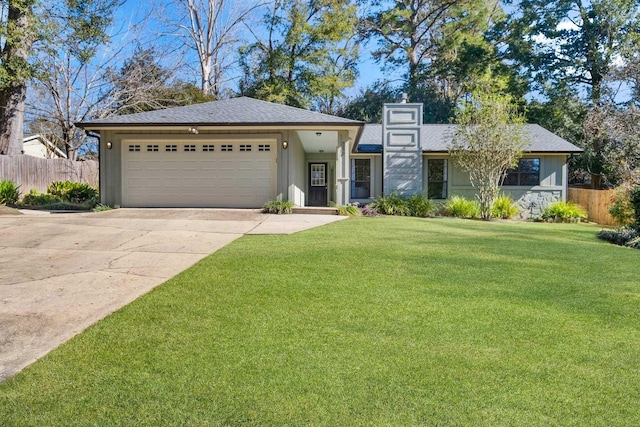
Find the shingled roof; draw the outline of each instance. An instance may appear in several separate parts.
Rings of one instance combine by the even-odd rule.
[[[362,122],[352,120],[293,107],[259,100],[247,97],[239,97],[230,99],[140,113],[117,116],[78,123],[76,125],[83,128],[103,128],[119,126],[180,126],[184,125],[213,126],[227,126],[240,125],[245,126],[276,125],[362,125]]]
[[[527,124],[525,129],[529,137],[529,145],[525,148],[524,152],[567,153],[581,153],[583,150],[551,132],[540,126],[535,124]],[[453,136],[456,130],[457,125],[426,124],[421,126],[420,139],[423,152],[447,152]],[[382,124],[366,124],[360,138],[357,150],[359,152],[382,152]]]

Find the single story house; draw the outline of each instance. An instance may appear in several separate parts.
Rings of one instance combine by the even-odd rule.
[[[65,159],[67,158],[66,154],[52,143],[46,136],[39,134],[25,136],[23,139],[23,149],[22,151],[24,155],[45,159],[59,159],[57,158]]]
[[[293,201],[296,206],[326,206],[331,202],[342,205],[354,202],[367,203],[379,195],[395,192],[405,195],[424,193],[435,199],[444,199],[454,194],[472,197],[474,193],[467,176],[448,161],[447,147],[455,129],[454,125],[422,125],[422,104],[397,103],[384,105],[383,124],[370,124],[245,97],[77,123],[82,128],[100,133],[100,191],[102,204],[126,207],[259,207],[267,201],[276,198]],[[503,189],[534,215],[551,200],[567,200],[567,162],[570,154],[581,152],[579,148],[537,125],[529,125],[530,143],[518,168],[507,176]]]

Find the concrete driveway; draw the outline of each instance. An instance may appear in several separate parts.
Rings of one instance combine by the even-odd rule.
[[[53,214],[23,211],[23,215],[0,215],[0,381],[5,380],[86,328],[244,234],[288,234],[339,220],[345,217],[322,215],[266,215],[255,210],[189,209],[120,209],[98,213]]]

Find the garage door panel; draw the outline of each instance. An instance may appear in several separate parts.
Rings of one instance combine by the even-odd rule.
[[[239,143],[212,143],[208,141],[195,144],[195,151],[184,151],[184,143],[151,143],[137,144],[142,147],[140,151],[129,151],[127,143],[123,144],[123,176],[122,205],[133,207],[260,207],[275,195],[276,173],[275,150],[271,149],[272,144],[243,143],[243,152]],[[146,151],[147,146],[159,145],[159,151]],[[167,151],[166,147],[176,146],[175,151]],[[259,152],[258,146],[270,147]],[[225,149],[230,151],[222,151],[223,145]]]

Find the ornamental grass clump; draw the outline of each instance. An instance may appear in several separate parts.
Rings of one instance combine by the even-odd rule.
[[[401,216],[426,217],[431,216],[435,212],[436,206],[433,201],[426,198],[424,194],[415,194],[409,197],[405,197],[395,192],[388,195],[376,197],[369,207],[374,210],[379,214]]]
[[[558,222],[579,222],[587,218],[587,211],[579,205],[571,202],[557,201],[548,206],[542,213],[542,217],[544,220]]]
[[[14,205],[18,201],[20,194],[19,190],[19,186],[12,181],[8,180],[0,181],[0,205]]]
[[[371,204],[371,207],[381,214],[387,215],[408,216],[410,212],[407,199],[401,196],[398,193],[394,192],[388,195],[376,197]]]
[[[498,197],[495,201],[492,210],[492,218],[511,219],[519,213],[519,209],[511,197],[502,195]]]
[[[436,207],[435,203],[431,200],[420,194],[415,194],[408,199],[407,203],[409,211],[409,216],[420,217],[427,217],[433,215]]]
[[[263,205],[263,213],[278,214],[292,214],[294,205],[294,203],[290,201],[274,200],[270,200]]]
[[[334,207],[338,210],[338,215],[343,216],[357,216],[361,213],[357,206],[353,205],[337,205]]]
[[[461,196],[454,195],[446,200],[443,204],[443,215],[461,218],[478,218],[480,215],[480,207],[477,201],[467,199]]]

